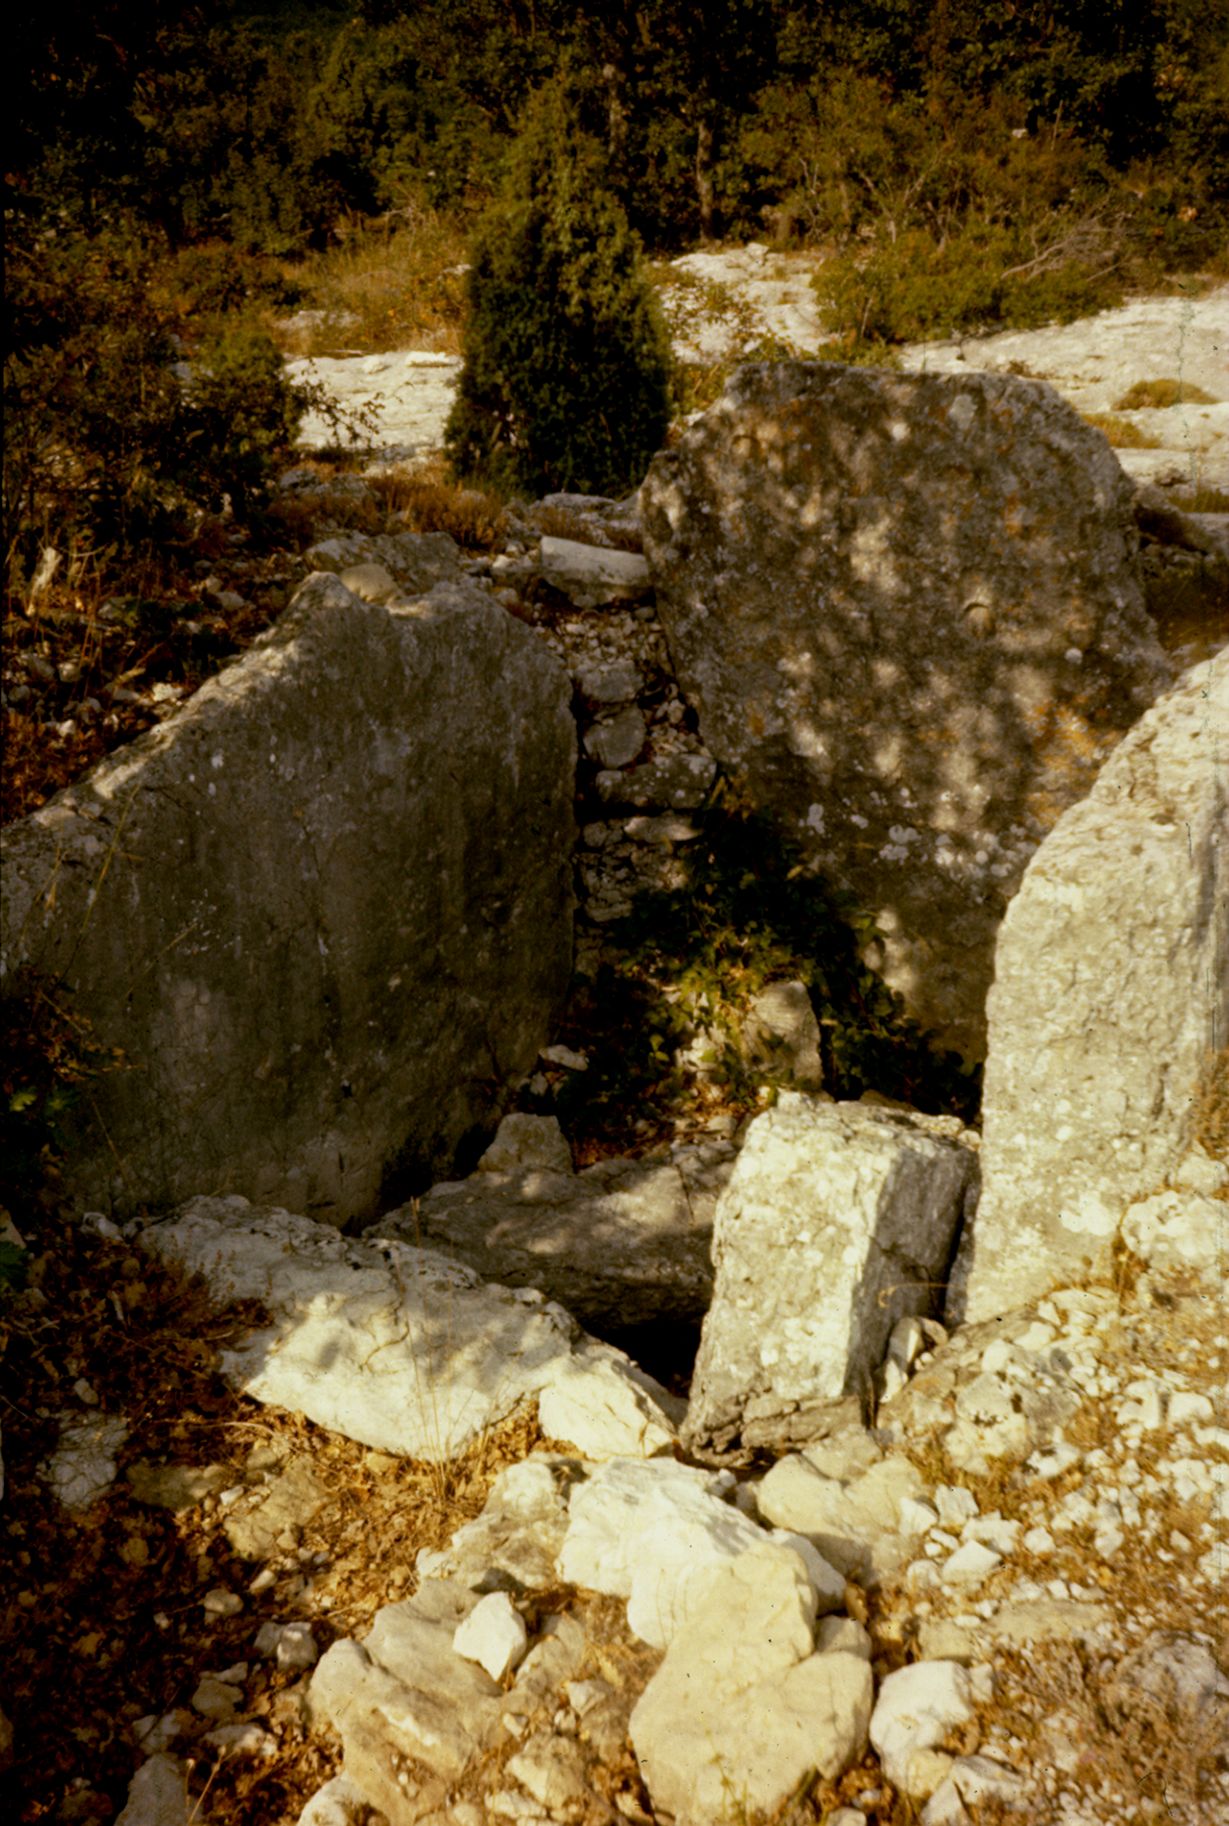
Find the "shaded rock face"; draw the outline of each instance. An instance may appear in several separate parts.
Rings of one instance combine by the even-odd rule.
[[[1169,670],[1143,606],[1129,485],[1108,445],[1045,385],[1008,376],[908,377],[815,362],[743,367],[718,403],[654,463],[641,494],[646,549],[681,687],[698,712],[705,743],[829,878],[875,915],[885,939],[876,960],[917,1019],[970,1059],[985,1056],[984,1004],[998,923],[1033,851],[1064,810],[1085,794],[1112,747],[1168,682]]]
[[[375,1210],[388,1173],[406,1167],[448,1171],[458,1144],[534,1060],[566,987],[571,957],[571,848],[575,734],[564,673],[528,631],[469,586],[443,583],[417,602],[362,603],[334,577],[311,577],[275,629],[168,721],[3,835],[3,968],[6,988],[27,968],[58,983],[101,1047],[122,1049],[124,1067],[93,1079],[66,1152],[77,1198],[104,1207],[165,1206],[205,1189],[277,1201],[337,1223]]]
[[[1203,1089],[1209,1090],[1229,1025],[1229,783],[1223,754],[1229,725],[1229,650],[1193,669],[1146,715],[1113,755],[1086,801],[1069,811],[1035,857],[1002,927],[989,1007],[991,1045],[984,1092],[983,1195],[957,1267],[952,1310],[957,1318],[989,1319],[1050,1289],[1108,1271],[1119,1227],[1131,1206],[1173,1183],[1185,1185]]]

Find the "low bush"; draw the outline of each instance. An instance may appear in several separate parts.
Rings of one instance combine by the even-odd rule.
[[[276,453],[290,442],[306,405],[320,403],[312,389],[291,385],[270,335],[253,319],[224,320],[190,351],[183,339],[184,317],[168,303],[149,247],[115,229],[92,237],[52,234],[10,251],[9,293],[12,334],[4,365],[6,424],[3,476],[4,539],[9,586],[19,589],[48,545],[77,556],[87,551],[124,557],[147,544],[181,539],[194,511],[253,502],[269,482]]]

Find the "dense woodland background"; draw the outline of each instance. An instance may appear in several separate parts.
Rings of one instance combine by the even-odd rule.
[[[254,500],[304,401],[281,378],[285,318],[304,305],[346,315],[348,346],[460,346],[472,234],[508,179],[509,154],[548,85],[576,128],[558,156],[580,161],[588,194],[599,185],[650,254],[666,255],[716,235],[815,250],[817,283],[836,338],[825,352],[875,360],[905,338],[1081,314],[1176,272],[1229,272],[1229,0],[622,0],[582,7],[571,0],[286,0],[280,5],[49,0],[11,25],[6,164],[5,546],[9,587],[23,593],[46,547],[113,554],[183,531],[182,509]],[[174,364],[192,359],[192,386]]]

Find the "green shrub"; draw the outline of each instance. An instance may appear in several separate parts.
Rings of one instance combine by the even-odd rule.
[[[160,293],[160,274],[148,249],[136,238],[114,229],[96,236],[48,233],[10,251],[8,283],[13,333],[4,366],[6,429],[3,477],[4,529],[8,571],[30,574],[42,546],[123,554],[179,533],[190,508],[217,506],[227,493],[237,505],[255,496],[269,476],[275,451],[290,440],[312,392],[290,385],[275,346],[264,330],[242,322],[212,332],[185,364],[181,314]]]
[[[469,279],[469,315],[463,338],[464,365],[446,437],[448,455],[458,476],[537,494],[555,491],[621,493],[637,485],[668,429],[670,362],[666,337],[651,289],[641,269],[638,245],[618,204],[604,185],[601,152],[583,133],[559,84],[541,91],[517,140],[501,200],[478,230]]]

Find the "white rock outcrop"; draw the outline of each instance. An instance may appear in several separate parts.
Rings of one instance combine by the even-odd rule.
[[[232,1385],[259,1400],[295,1411],[379,1450],[436,1461],[447,1459],[514,1408],[560,1381],[571,1442],[592,1457],[662,1448],[674,1438],[671,1423],[653,1399],[653,1381],[618,1352],[587,1339],[567,1313],[535,1293],[488,1286],[462,1264],[395,1239],[353,1241],[327,1227],[277,1209],[255,1208],[236,1198],[192,1200],[171,1219],[143,1231],[144,1247],[203,1277],[218,1301],[258,1300],[270,1318],[222,1354],[222,1370]]]

